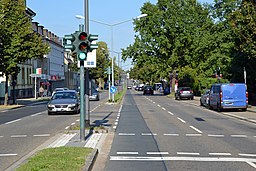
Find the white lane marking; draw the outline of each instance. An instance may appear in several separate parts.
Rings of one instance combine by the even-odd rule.
[[[111,128],[115,129],[118,127],[114,126]]]
[[[154,136],[158,134],[154,133],[143,133],[140,135],[145,136],[150,136],[154,135]]]
[[[5,123],[6,124],[10,124],[21,120],[22,119],[18,119],[16,120],[15,120]]]
[[[64,146],[76,135],[78,134],[76,133],[73,133],[69,134],[63,134],[63,136],[62,136],[57,139],[47,147],[51,148]]]
[[[70,127],[71,126],[67,126],[66,128],[65,126],[65,130],[69,129]]]
[[[165,111],[167,110],[163,107],[161,108]]]
[[[49,134],[40,134],[36,135],[32,135],[35,137],[47,137],[51,135]]]
[[[12,135],[11,138],[18,138],[27,137],[27,135]]]
[[[76,122],[79,122],[80,120],[81,119],[77,119]]]
[[[0,154],[0,157],[4,157],[13,156],[17,156],[17,154]]]
[[[117,122],[120,120],[118,119],[114,120]]]
[[[156,106],[161,107],[159,104]]]
[[[121,154],[132,155],[138,155],[140,153],[136,152],[117,152],[117,154]]]
[[[198,133],[202,133],[203,132],[193,126],[190,126],[190,128],[191,128],[198,132]]]
[[[240,138],[244,138],[248,136],[246,135],[231,135],[231,137]]]
[[[196,153],[186,152],[177,152],[178,155],[200,155],[200,153]]]
[[[247,161],[246,163],[247,163],[253,167],[256,168],[256,164],[252,163],[254,162]]]
[[[179,134],[164,134],[162,135],[169,136],[179,136]]]
[[[7,110],[2,110],[4,111],[0,111],[3,113],[9,111]]]
[[[39,113],[38,113],[31,115],[32,117],[35,116],[42,114],[40,111]]]
[[[154,100],[152,103],[156,104],[155,103]]]
[[[202,134],[186,134],[186,136],[191,136],[189,137],[194,136],[202,136]]]
[[[184,123],[185,123],[187,122],[182,119],[178,117],[177,118],[177,119]]]
[[[170,153],[166,152],[148,152],[145,154],[152,155],[168,155]]]
[[[224,137],[224,135],[212,134],[208,134],[209,137]]]
[[[172,112],[168,111],[168,112],[170,115],[174,115]]]
[[[75,125],[77,123],[74,122],[72,123],[71,124],[71,125]]]
[[[237,158],[219,157],[152,157],[134,156],[110,156],[110,160],[123,161],[193,161],[210,162],[247,162],[256,162],[256,159],[248,158]]]
[[[256,157],[256,154],[246,154],[240,153],[237,155],[243,156],[252,157]]]
[[[230,156],[232,154],[230,153],[209,153],[209,155],[214,155],[214,156],[218,155],[223,156]]]
[[[5,136],[0,136],[0,138],[3,138]]]
[[[118,113],[120,113],[122,109],[123,105],[121,105],[118,111]]]
[[[134,133],[120,133],[117,135],[124,136],[134,136],[136,134]]]
[[[117,122],[113,123],[116,125],[119,123]]]

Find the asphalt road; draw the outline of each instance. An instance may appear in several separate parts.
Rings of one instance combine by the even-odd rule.
[[[80,117],[79,114],[60,114],[52,115],[48,116],[46,106],[47,102],[39,102],[31,104],[25,106],[21,108],[10,110],[0,111],[0,171],[4,171],[8,168],[13,164],[29,154],[46,142],[56,138],[63,133],[67,132],[71,126],[76,124],[79,125],[79,121]],[[94,116],[93,111],[106,101],[108,96],[106,90],[100,94],[102,99],[99,101],[90,101],[90,110],[92,111],[91,122],[95,123],[105,117],[103,114]]]
[[[145,170],[170,170],[181,171],[185,170],[214,171],[233,171],[235,170],[248,171],[256,170],[256,125],[252,123],[229,117],[219,113],[194,104],[194,101],[187,100],[177,101],[158,94],[151,96],[143,96],[141,92],[137,92],[133,90],[128,90],[121,108],[120,115],[108,158],[104,170],[108,171]]]

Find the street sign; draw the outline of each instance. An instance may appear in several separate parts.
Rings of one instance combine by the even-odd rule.
[[[111,86],[110,91],[110,93],[115,94],[117,90],[118,89],[114,86]]]
[[[42,74],[31,74],[28,76],[33,77],[42,77]]]

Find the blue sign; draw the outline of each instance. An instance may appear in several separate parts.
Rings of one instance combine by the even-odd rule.
[[[117,89],[115,86],[111,86],[110,91],[110,93],[114,93],[112,94],[116,93]]]

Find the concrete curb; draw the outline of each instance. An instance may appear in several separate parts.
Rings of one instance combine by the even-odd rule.
[[[85,165],[82,169],[82,171],[91,171],[96,160],[98,156],[98,149],[93,149],[92,153],[88,156],[87,157],[85,161]]]

